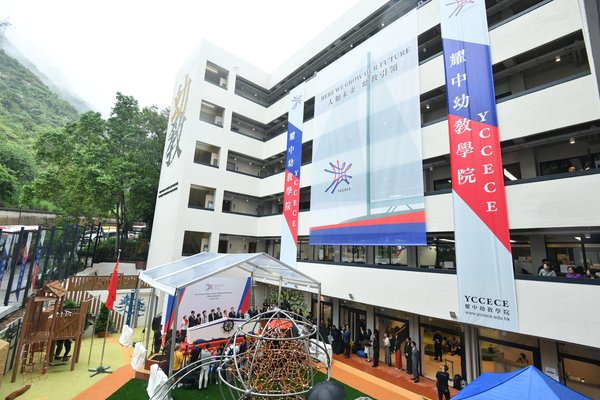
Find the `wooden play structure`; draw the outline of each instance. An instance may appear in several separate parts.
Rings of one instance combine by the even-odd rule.
[[[27,380],[25,375],[29,372],[31,380],[37,373],[40,378],[47,375],[49,365],[53,360],[56,341],[61,340],[69,340],[73,342],[73,350],[70,369],[73,370],[76,362],[78,362],[88,306],[89,302],[82,302],[79,309],[69,310],[64,310],[64,302],[66,298],[67,292],[63,285],[58,280],[46,284],[39,290],[31,295],[26,306],[21,333],[17,348],[17,356],[13,370],[11,382],[15,382],[18,370],[23,374],[23,381]]]

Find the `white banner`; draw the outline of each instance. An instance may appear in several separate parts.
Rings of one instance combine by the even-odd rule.
[[[417,31],[417,12],[413,10],[318,73],[316,79],[314,137],[313,141],[310,244],[426,245],[423,184]]]
[[[243,312],[248,311],[250,296],[250,278],[220,278],[217,277],[204,280],[186,288],[181,299],[178,311],[177,329],[179,329],[184,315],[189,316],[191,311],[195,311],[197,315],[201,314],[204,309],[209,314],[212,309],[220,308],[222,312],[229,312],[232,306],[237,313],[239,308]],[[166,299],[165,310],[168,310],[163,315],[163,325],[164,327],[165,316],[169,314],[169,310],[172,310],[172,296]]]

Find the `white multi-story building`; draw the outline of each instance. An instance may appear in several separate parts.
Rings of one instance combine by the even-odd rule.
[[[449,340],[454,336],[462,345],[457,355],[443,354],[452,371],[472,379],[484,371],[507,371],[521,366],[517,360],[523,352],[528,361],[572,388],[594,398],[600,398],[600,286],[600,280],[565,277],[568,265],[600,269],[600,102],[599,89],[600,39],[597,1],[589,0],[486,0],[498,116],[519,315],[519,334],[463,324],[456,317],[458,304],[445,87],[438,1],[402,1],[370,0],[359,3],[270,75],[207,41],[200,44],[176,77],[171,119],[162,169],[148,264],[150,268],[197,252],[265,252],[279,258],[287,120],[288,92],[305,81],[304,129],[299,230],[298,269],[322,282],[322,316],[337,326],[347,323],[354,327],[363,320],[370,329],[390,329],[415,338],[422,351],[424,376],[434,375],[438,364],[433,361],[432,335],[437,331]],[[315,81],[314,74],[413,9],[417,7],[423,161],[427,239],[427,247],[367,246],[312,246],[308,244]],[[551,279],[536,276],[543,257],[550,260],[559,276]]]

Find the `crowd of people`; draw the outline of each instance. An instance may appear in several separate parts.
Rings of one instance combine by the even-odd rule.
[[[383,346],[384,362],[386,366],[393,367],[392,357],[396,356],[396,368],[404,370],[412,376],[412,380],[417,383],[422,372],[421,365],[421,354],[417,344],[410,336],[402,340],[401,330],[394,331],[388,328],[381,337],[379,330],[366,329],[363,319],[358,325],[358,331],[356,335],[352,335],[349,325],[345,324],[340,330],[329,322],[326,335],[321,334],[326,341],[331,344],[333,353],[349,358],[352,352],[365,357],[365,361],[372,363],[372,367],[378,367],[381,346]],[[442,362],[443,353],[458,354],[460,350],[460,342],[454,335],[449,339],[438,332],[433,335],[434,345],[434,358]],[[450,378],[447,365],[442,365],[436,375],[436,384],[439,400],[450,398],[449,384]],[[401,354],[405,357],[406,365],[402,368]],[[354,343],[351,339],[353,336],[356,340]],[[325,326],[321,322],[321,327]]]
[[[260,313],[252,306],[247,310],[243,311],[240,308],[236,311],[234,307],[224,308],[223,312],[219,306],[216,310],[212,308],[208,314],[207,310],[203,310],[202,313],[192,310],[188,316],[182,316],[182,329],[185,329],[224,318],[249,319]]]
[[[201,390],[207,388],[211,384],[220,384],[221,381],[218,375],[217,368],[221,364],[222,356],[228,356],[231,362],[234,357],[242,357],[239,366],[243,366],[247,345],[246,338],[238,344],[232,343],[227,348],[223,342],[217,347],[212,348],[210,343],[200,343],[194,344],[188,358],[186,360],[179,344],[175,348],[173,362],[173,376],[174,382],[178,382],[177,387],[183,386],[190,389],[197,388]],[[164,367],[168,370],[168,362]],[[226,368],[225,373],[229,373]],[[229,380],[231,378],[226,375]]]
[[[559,272],[557,273],[551,263],[547,258],[542,259],[542,264],[538,268],[538,276],[551,277],[563,276],[569,278],[578,278],[599,279],[598,274],[600,271],[590,268],[585,269],[581,266],[577,266],[564,264],[566,267],[567,272],[565,273]]]

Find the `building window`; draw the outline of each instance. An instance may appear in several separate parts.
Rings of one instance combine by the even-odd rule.
[[[219,158],[220,148],[209,144],[197,141],[194,156],[194,163],[206,165],[211,166],[218,167],[219,163]]]
[[[200,116],[200,120],[223,128],[224,108],[204,100],[203,100],[201,104]]]
[[[600,351],[596,348],[592,348],[570,344],[561,344],[558,345],[559,359],[562,363],[563,381],[566,386],[582,394],[595,399],[600,398]]]
[[[211,234],[207,232],[185,231],[182,249],[182,256],[190,256],[202,252],[206,252],[209,248],[210,236]]]
[[[366,246],[342,246],[341,255],[341,261],[348,263],[366,263]]]
[[[455,246],[453,234],[437,234],[439,235],[429,237],[427,246],[417,248],[418,258],[418,263],[419,267],[433,268],[454,269],[456,268],[456,263]]]
[[[314,258],[319,261],[326,261],[333,262],[335,258],[335,255],[334,246],[326,245],[316,245],[318,246],[314,246],[315,253],[315,257]]]
[[[299,237],[298,239],[297,254],[297,260],[300,261],[305,261],[309,260],[309,241],[308,237]]]
[[[465,365],[464,350],[464,339],[461,324],[430,318],[420,317],[420,330],[421,344],[417,343],[421,348],[421,356],[422,374],[427,377],[434,378],[438,370],[440,365],[448,365],[451,378],[456,374],[463,375]]]
[[[534,365],[540,368],[541,364],[537,338],[529,336],[486,328],[479,328],[479,336],[480,356],[481,364],[481,372],[500,373],[514,371],[525,367],[529,365]]]
[[[213,84],[227,90],[228,86],[228,81],[229,71],[209,61],[207,61],[205,72],[205,78],[204,76],[205,81]]]
[[[188,204],[188,208],[194,208],[201,209],[214,210],[215,193],[215,189],[197,185],[191,185]]]

